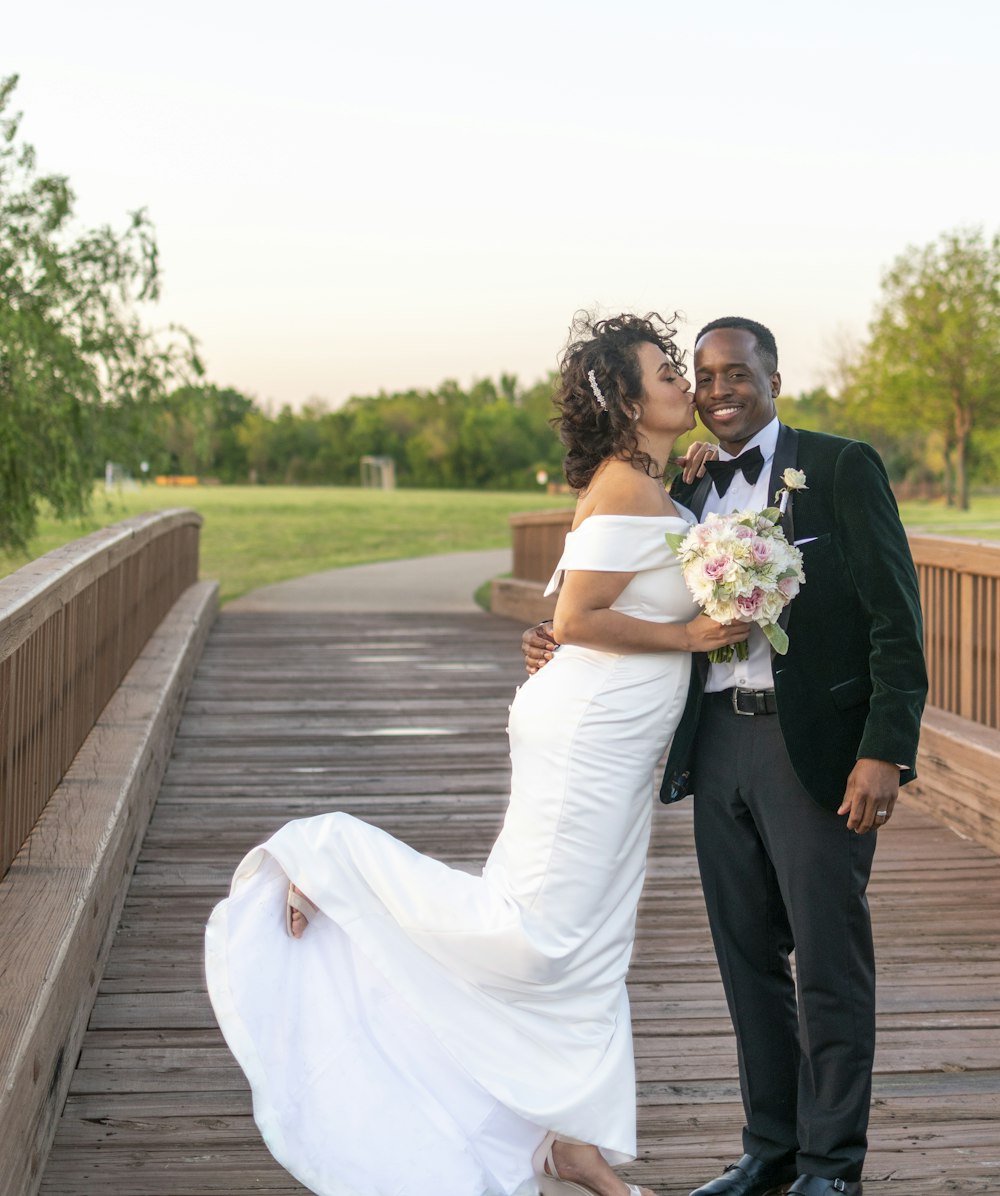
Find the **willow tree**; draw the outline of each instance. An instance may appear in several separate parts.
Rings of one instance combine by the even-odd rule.
[[[870,339],[861,351],[845,398],[888,429],[902,435],[917,430],[940,437],[950,465],[949,494],[963,510],[968,508],[968,466],[970,450],[977,431],[992,428],[1000,415],[1000,233],[988,238],[981,229],[951,231],[926,247],[912,247],[898,257],[883,277],[881,300],[870,328]]]
[[[159,298],[159,272],[154,232],[145,211],[134,212],[120,233],[107,226],[80,232],[72,224],[74,195],[65,176],[37,174],[33,148],[18,140],[20,116],[7,113],[18,77],[0,78],[0,548],[23,549],[34,529],[40,502],[46,502],[60,518],[85,510],[100,463],[93,415],[98,404],[145,405],[158,401],[170,380],[201,372],[190,338],[180,329],[151,330],[141,317],[142,306]]]

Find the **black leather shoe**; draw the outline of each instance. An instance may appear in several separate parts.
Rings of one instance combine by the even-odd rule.
[[[764,1161],[747,1154],[736,1163],[729,1166],[722,1175],[691,1192],[689,1196],[777,1196],[796,1176],[795,1156],[787,1156],[784,1160]]]
[[[800,1175],[788,1191],[788,1196],[847,1196],[862,1196],[863,1189],[861,1181],[847,1181],[839,1178],[831,1179],[823,1177]]]

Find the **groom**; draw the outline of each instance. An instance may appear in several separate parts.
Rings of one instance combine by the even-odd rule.
[[[793,492],[783,521],[786,537],[801,548],[806,582],[787,610],[788,655],[774,656],[759,628],[751,632],[749,660],[696,668],[687,708],[669,753],[661,796],[668,803],[693,792],[696,845],[709,919],[737,1041],[744,1110],[743,1158],[690,1196],[758,1196],[788,1190],[798,1196],[861,1196],[875,1034],[875,972],[866,890],[878,829],[891,818],[899,786],[912,779],[926,684],[918,587],[910,552],[881,461],[869,445],[780,425],[774,404],[781,387],[775,341],[769,330],[752,320],[736,317],[712,321],[697,336],[694,356],[696,403],[702,422],[719,439],[720,451],[699,481],[675,484],[673,494],[699,516],[772,506],[786,467],[804,472],[806,488]],[[788,954],[794,950],[797,981],[792,980]]]

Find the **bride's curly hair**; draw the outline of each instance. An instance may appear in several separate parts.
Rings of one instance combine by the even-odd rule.
[[[683,355],[674,342],[675,326],[654,311],[643,317],[625,313],[598,321],[588,312],[578,312],[571,325],[570,340],[560,360],[560,383],[553,400],[560,413],[552,420],[567,451],[563,465],[568,484],[578,491],[586,488],[600,463],[610,457],[622,457],[655,478],[656,465],[649,455],[639,449],[632,411],[644,394],[637,347],[647,341],[663,349],[678,374],[685,374]],[[599,403],[588,376],[591,371],[604,399],[606,411]]]

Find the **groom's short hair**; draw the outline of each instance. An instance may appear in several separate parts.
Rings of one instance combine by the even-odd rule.
[[[756,341],[757,353],[767,370],[768,374],[776,373],[778,366],[778,352],[775,337],[769,328],[754,320],[743,317],[730,316],[714,320],[702,327],[695,339],[696,346],[702,336],[712,331],[723,329],[733,329],[746,331],[752,334]]]

